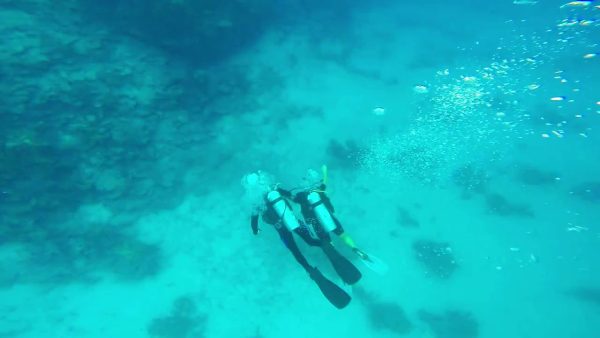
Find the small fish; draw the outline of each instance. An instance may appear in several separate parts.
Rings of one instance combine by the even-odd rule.
[[[561,27],[569,27],[574,26],[578,24],[578,21],[576,20],[568,20],[566,19],[562,21],[556,26]]]
[[[513,4],[520,5],[534,5],[538,3],[538,1],[532,0],[514,0],[513,3]]]
[[[377,116],[383,116],[385,113],[385,108],[381,107],[377,107],[372,110],[372,113]]]
[[[577,23],[579,23],[579,25],[584,26],[588,26],[592,25],[595,21],[596,20],[581,20]]]
[[[541,86],[537,84],[531,84],[525,87],[529,90],[535,90],[539,88]]]
[[[413,88],[414,92],[415,92],[419,94],[424,94],[429,92],[429,89],[424,85],[417,85]]]
[[[592,1],[587,1],[583,0],[585,1],[572,1],[561,6],[560,8],[569,7],[586,7],[591,5]]]
[[[557,97],[553,97],[549,100],[554,101],[562,101],[566,99],[566,97],[562,96],[555,96]]]
[[[449,73],[449,69],[444,69],[446,70],[442,70],[435,72],[438,74],[436,75],[447,76],[451,73]]]
[[[530,253],[529,261],[532,263],[538,263],[539,261],[538,257],[532,253],[531,255]]]
[[[594,58],[599,54],[597,53],[590,53],[586,54],[582,57],[585,59],[590,59]]]

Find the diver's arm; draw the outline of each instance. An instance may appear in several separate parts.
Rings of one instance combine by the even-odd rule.
[[[294,239],[292,234],[289,230],[284,227],[280,227],[282,228],[277,228],[277,230],[281,239],[290,252],[291,252],[299,264],[310,274],[314,268],[308,262],[304,256],[299,249]]]
[[[292,195],[291,191],[283,189],[279,187],[277,187],[277,191],[281,194],[281,196],[287,199],[292,199]]]

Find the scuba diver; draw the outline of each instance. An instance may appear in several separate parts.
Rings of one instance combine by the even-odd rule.
[[[339,237],[349,248],[363,260],[369,260],[368,255],[357,247],[354,241],[345,231],[340,222],[334,214],[335,210],[329,198],[326,194],[327,181],[328,177],[327,170],[327,166],[322,165],[322,178],[315,170],[309,169],[306,175],[303,179],[305,186],[301,188],[292,189],[292,191],[282,192],[289,198],[301,206],[301,211],[304,221],[309,224],[317,233],[318,238],[331,244],[331,238],[329,233],[333,233]],[[293,195],[291,194],[293,190],[301,190]]]
[[[272,180],[267,174],[260,172],[246,175],[242,181],[248,195],[253,195],[254,203],[251,219],[252,232],[256,235],[259,231],[258,224],[259,214],[262,214],[262,218],[265,223],[273,225],[278,232],[281,239],[299,263],[317,284],[323,294],[335,307],[342,308],[347,306],[351,298],[344,290],[329,280],[315,267],[310,265],[299,249],[293,237],[293,232],[301,237],[308,245],[320,247],[332,265],[336,272],[346,284],[353,285],[361,279],[362,275],[358,269],[335,249],[331,242],[329,232],[333,232],[360,257],[364,264],[378,272],[382,267],[387,268],[382,262],[358,249],[352,239],[345,232],[339,221],[333,214],[334,208],[325,193],[327,181],[327,167],[323,166],[323,178],[317,178],[318,174],[314,170],[310,170],[305,178],[306,185],[301,188],[286,190],[272,184]],[[292,201],[300,205],[304,221],[298,220],[295,215],[292,208]],[[256,202],[260,195],[260,203]]]
[[[349,261],[333,248],[329,242],[312,237],[306,223],[296,218],[289,199],[284,197],[290,193],[272,184],[272,179],[266,174],[261,171],[244,176],[242,183],[246,189],[246,196],[250,195],[254,201],[253,209],[251,217],[251,229],[256,236],[259,232],[258,223],[260,215],[265,223],[273,225],[283,242],[298,262],[315,282],[325,297],[335,306],[340,309],[345,307],[351,302],[351,297],[340,287],[325,277],[317,267],[311,265],[304,256],[296,244],[293,233],[297,234],[310,246],[322,247],[332,265],[344,282],[351,285],[356,283],[361,277],[360,271]],[[262,203],[257,203],[258,194],[262,195]]]

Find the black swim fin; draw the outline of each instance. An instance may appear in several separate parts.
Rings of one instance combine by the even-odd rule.
[[[329,259],[335,270],[345,283],[352,285],[356,283],[361,279],[362,275],[360,271],[347,259],[343,256],[334,248],[332,244],[328,242],[324,242],[321,247],[326,255]]]
[[[309,271],[311,279],[315,281],[322,293],[336,308],[341,309],[347,306],[351,302],[351,297],[344,290],[334,283],[326,278],[317,268],[313,268]]]

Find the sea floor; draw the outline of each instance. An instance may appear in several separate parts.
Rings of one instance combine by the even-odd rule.
[[[415,5],[365,9],[353,16],[352,27],[339,34],[320,32],[321,22],[270,30],[255,43],[215,68],[195,74],[206,82],[183,92],[164,92],[168,85],[188,70],[127,37],[113,38],[110,32],[90,29],[89,40],[78,39],[80,69],[65,63],[39,82],[59,95],[74,87],[102,79],[102,88],[89,89],[97,102],[117,94],[116,107],[128,101],[134,113],[99,124],[76,114],[65,118],[61,150],[77,146],[78,128],[109,128],[114,152],[126,160],[112,163],[102,148],[111,146],[101,139],[79,161],[78,168],[101,194],[73,201],[64,216],[53,221],[64,231],[40,239],[10,240],[11,232],[0,236],[0,337],[426,337],[449,338],[492,337],[594,337],[600,329],[599,223],[600,209],[599,97],[591,85],[598,82],[599,61],[583,59],[580,52],[589,46],[588,33],[560,32],[557,25],[565,15],[552,10],[545,21],[533,5],[503,5],[496,13],[485,6],[440,6],[434,12]],[[266,223],[258,236],[252,235],[240,180],[245,174],[259,170],[270,172],[284,187],[298,186],[307,168],[319,169],[323,163],[329,166],[329,194],[343,226],[360,247],[389,264],[389,272],[382,277],[367,268],[337,239],[333,243],[362,270],[363,278],[356,286],[343,286],[354,298],[343,311],[330,305]],[[35,26],[46,19],[26,12],[1,9],[5,30],[28,27],[27,36],[36,36]],[[299,244],[308,259],[336,283],[341,283],[319,249]],[[5,149],[16,149],[36,141],[37,133],[5,136]],[[576,102],[558,109],[550,98],[572,92],[575,76],[580,84]],[[205,89],[226,92],[210,101],[195,101],[193,92]],[[179,110],[157,104],[172,94],[183,100]],[[36,77],[26,73],[13,87],[26,88]],[[118,255],[117,261],[91,259],[106,252]],[[71,77],[60,89],[54,76]],[[66,23],[53,23],[67,34],[73,34]],[[52,259],[46,246],[53,239],[63,244],[51,247]],[[116,86],[130,77],[132,88]],[[60,104],[47,108],[60,114]],[[42,48],[37,41],[27,49]],[[117,79],[112,88],[107,76]],[[101,47],[111,41],[111,51]],[[562,85],[558,76],[571,81]],[[80,59],[92,55],[87,64]]]

